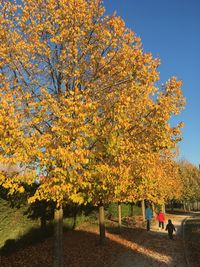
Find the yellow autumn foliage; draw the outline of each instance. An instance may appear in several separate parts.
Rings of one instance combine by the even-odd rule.
[[[48,0],[23,0],[13,5],[6,0],[1,3],[0,19],[1,23],[0,44],[0,65],[1,69],[0,80],[0,162],[19,163],[31,170],[29,175],[24,175],[24,179],[15,179],[15,185],[18,185],[18,191],[22,192],[23,183],[38,181],[38,189],[29,201],[33,202],[37,200],[53,200],[58,206],[73,202],[80,204],[90,202],[95,203],[113,201],[133,201],[145,197],[155,202],[164,200],[178,179],[172,173],[172,160],[177,144],[181,137],[180,124],[172,128],[169,123],[169,119],[180,112],[185,103],[181,90],[182,82],[173,77],[160,89],[154,85],[159,79],[158,67],[160,62],[150,54],[143,51],[141,41],[134,32],[126,28],[123,20],[115,15],[109,16],[104,15],[104,8],[101,1],[91,0],[64,0],[60,1]],[[1,174],[0,183],[14,192],[13,176]],[[165,184],[166,191],[162,182],[164,176],[169,182]]]

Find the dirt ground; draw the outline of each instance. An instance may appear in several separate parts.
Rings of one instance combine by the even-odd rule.
[[[112,227],[112,223],[107,229],[106,236],[106,241],[104,245],[99,246],[98,227],[95,225],[84,225],[75,231],[65,231],[64,234],[63,246],[64,254],[64,267],[101,267],[105,266],[110,267],[151,267],[162,267],[166,266],[175,267],[187,267],[184,254],[183,243],[181,232],[181,224],[186,216],[169,215],[177,230],[173,240],[169,240],[168,237],[167,232],[163,230],[159,231],[157,223],[153,225],[151,231],[147,232],[144,226],[140,225],[140,222],[134,227],[127,226],[122,229],[121,235],[116,233],[116,227]],[[0,256],[0,267],[48,267],[52,266],[52,237],[42,242],[27,246],[22,249],[10,252],[6,255]]]

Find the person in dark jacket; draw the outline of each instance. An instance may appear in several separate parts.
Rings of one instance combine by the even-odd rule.
[[[168,231],[168,233],[169,239],[173,239],[173,232],[176,231],[176,230],[173,224],[172,223],[172,222],[169,218],[168,223],[166,226],[166,229],[164,230]]]

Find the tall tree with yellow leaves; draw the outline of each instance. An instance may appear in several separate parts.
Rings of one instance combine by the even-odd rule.
[[[200,172],[198,168],[199,167],[197,167],[191,163],[185,160],[181,160],[183,161],[178,162],[178,166],[179,172],[181,178],[182,184],[182,189],[180,198],[178,199],[182,201],[185,210],[190,210],[191,208],[191,204],[197,201],[199,201],[200,185]]]
[[[6,88],[8,94],[12,93],[10,89],[17,90],[17,98],[13,93],[12,97],[16,103],[21,102],[15,105],[14,115],[18,113],[22,122],[18,127],[19,131],[26,131],[27,151],[22,150],[20,154],[27,152],[27,157],[40,173],[38,189],[30,201],[46,199],[55,201],[57,207],[55,214],[57,221],[61,221],[63,204],[70,201],[81,203],[89,200],[84,196],[85,188],[90,188],[90,176],[84,166],[87,162],[88,151],[97,146],[97,140],[102,133],[101,126],[107,123],[112,105],[110,101],[117,91],[116,100],[121,90],[136,77],[143,76],[141,68],[134,65],[136,58],[142,58],[139,39],[132,33],[124,28],[124,22],[116,16],[108,17],[103,17],[104,10],[100,1],[38,1],[34,3],[28,0],[15,5],[7,1],[1,3],[1,71],[2,75],[9,83],[11,88]],[[60,249],[57,245],[54,260],[55,266],[62,266],[62,258],[59,254]],[[11,158],[2,150],[4,160],[13,161],[14,154]],[[22,162],[22,158],[18,155],[15,160]],[[56,233],[60,232],[61,227],[59,225]],[[11,143],[5,143],[10,148]],[[3,83],[1,89],[5,89]]]
[[[55,213],[55,226],[54,267],[63,266],[62,251],[62,208],[67,203],[83,203],[92,202],[101,206],[104,202],[119,199],[121,194],[125,194],[123,199],[133,197],[135,193],[135,187],[127,196],[126,192],[139,176],[140,166],[148,166],[151,160],[151,153],[164,153],[168,150],[174,149],[176,141],[176,136],[181,125],[171,130],[167,122],[171,115],[179,112],[183,104],[183,100],[180,89],[180,82],[174,78],[170,80],[160,93],[156,102],[152,96],[158,89],[154,84],[159,78],[157,68],[159,64],[158,59],[153,59],[151,54],[143,53],[140,40],[133,32],[125,28],[123,20],[115,15],[105,17],[102,2],[98,0],[65,0],[61,1],[45,0],[23,0],[14,4],[8,1],[2,2],[0,14],[1,24],[0,68],[1,72],[0,118],[4,125],[1,130],[2,139],[1,160],[10,163],[20,163],[32,169],[37,170],[37,178],[34,172],[15,177],[8,177],[1,173],[1,183],[12,191],[16,190],[23,191],[22,181],[30,183],[36,181],[39,185],[35,194],[29,201],[43,200],[54,201],[56,206]],[[126,168],[127,173],[124,179],[123,173]],[[6,109],[11,109],[10,113],[6,113]],[[129,171],[133,174],[130,180]],[[125,182],[123,188],[123,178]]]

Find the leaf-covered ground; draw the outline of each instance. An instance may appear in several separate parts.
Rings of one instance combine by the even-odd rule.
[[[186,267],[185,263],[182,240],[180,235],[177,235],[173,241],[169,240],[165,231],[159,231],[157,225],[154,226],[151,232],[147,232],[141,223],[141,219],[137,221],[137,227],[123,227],[121,235],[117,234],[116,224],[114,222],[110,222],[106,235],[107,239],[104,245],[100,247],[98,240],[98,229],[97,225],[85,224],[75,231],[64,231],[64,266],[75,267],[96,267],[107,266],[120,267],[135,266],[139,267],[160,266],[169,266]],[[19,250],[17,250],[17,244],[15,244],[15,250],[9,252],[7,249],[7,254],[1,255],[0,267],[50,267],[52,258],[52,238],[49,238],[44,241],[23,247],[21,245]],[[178,229],[184,217],[173,216],[172,218],[175,222]],[[10,242],[15,242],[10,240],[6,245]]]
[[[192,219],[188,219],[186,222],[185,231],[185,237],[187,253],[188,259],[190,263],[191,267],[200,267],[200,216],[196,216],[198,217]]]

